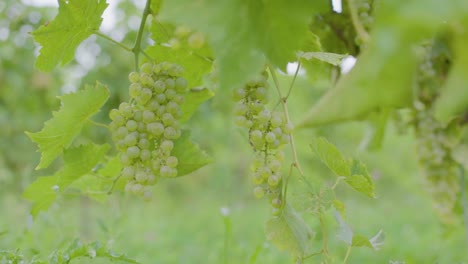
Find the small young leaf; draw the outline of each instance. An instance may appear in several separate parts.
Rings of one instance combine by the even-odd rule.
[[[180,120],[183,123],[189,120],[190,118],[198,108],[200,104],[201,104],[209,99],[214,96],[214,94],[210,89],[204,88],[200,90],[191,89],[187,95],[186,96],[185,103],[181,105],[181,109],[183,114]]]
[[[40,177],[25,190],[23,197],[33,203],[31,213],[34,217],[41,211],[48,209],[52,203],[56,200],[57,194],[65,191],[73,182],[91,171],[104,156],[110,147],[108,144],[102,145],[89,144],[65,150],[64,157],[64,167],[52,176],[48,176]]]
[[[335,66],[339,66],[344,58],[346,58],[348,55],[324,52],[298,52],[297,56],[304,59],[309,60],[315,59],[331,64]]]
[[[345,181],[352,187],[358,191],[372,198],[376,197],[375,196],[374,191],[374,185],[365,165],[358,160],[354,159],[351,169],[351,173],[349,177],[346,177]]]
[[[103,0],[59,0],[59,12],[55,19],[47,25],[42,25],[36,30],[32,32],[35,40],[42,46],[39,57],[37,58],[36,65],[39,69],[46,71],[51,71],[58,63],[64,65],[73,59],[75,50],[81,42],[88,38],[92,34],[99,29],[102,21],[102,15],[108,4]]]
[[[175,142],[174,147],[172,154],[178,158],[178,164],[177,168],[178,172],[178,177],[186,175],[212,162],[212,160],[210,156],[200,149],[198,145],[194,143],[190,140],[190,132],[185,130],[184,130],[181,137]]]
[[[56,157],[62,153],[63,149],[69,146],[73,140],[80,132],[83,126],[92,115],[96,114],[109,97],[109,93],[108,88],[97,82],[95,87],[88,86],[83,90],[61,96],[62,105],[59,111],[53,113],[53,118],[46,122],[42,130],[36,133],[26,132],[30,139],[38,144],[39,149],[42,153],[40,162],[36,169],[47,168]]]
[[[287,204],[283,212],[280,216],[274,217],[267,221],[265,227],[265,231],[267,239],[272,241],[280,250],[285,250],[296,256],[301,257],[309,253],[310,247],[310,241],[314,235],[311,229],[289,204]]]
[[[362,235],[357,234],[353,236],[352,242],[352,246],[355,247],[367,247],[372,248],[372,244],[370,242],[368,238]]]
[[[318,138],[312,139],[311,147],[315,153],[319,156],[320,160],[331,170],[338,176],[350,176],[350,167],[347,160],[343,157],[340,151],[332,144],[322,137]]]

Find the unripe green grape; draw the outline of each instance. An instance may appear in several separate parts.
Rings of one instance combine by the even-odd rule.
[[[131,193],[133,189],[134,182],[133,181],[129,181],[125,186],[125,190],[127,193]]]
[[[177,130],[173,127],[169,126],[170,127],[166,127],[164,131],[164,137],[168,139],[177,139],[179,134],[178,134]]]
[[[128,134],[128,129],[125,127],[119,127],[117,131],[114,133],[117,139],[124,139]]]
[[[141,133],[145,133],[146,131],[146,123],[142,122],[138,122],[138,124],[137,131]]]
[[[166,126],[174,124],[175,119],[174,118],[172,115],[173,114],[168,113],[164,113],[161,118],[161,119]]]
[[[243,88],[239,88],[234,90],[233,95],[234,100],[239,101],[245,98],[247,93],[246,94],[246,90]]]
[[[258,186],[254,188],[254,194],[256,198],[261,199],[265,194],[265,190],[260,186]]]
[[[164,132],[165,130],[164,125],[158,122],[154,122],[154,123],[147,124],[147,131],[152,135],[155,137],[157,137],[161,136]]]
[[[276,140],[276,136],[275,133],[271,132],[267,132],[269,133],[266,133],[265,138],[266,142],[271,143],[272,143]]]
[[[144,110],[143,113],[143,122],[146,123],[150,123],[154,121],[155,119],[155,115],[152,111],[146,110]]]
[[[124,167],[121,173],[122,177],[125,179],[132,179],[134,177],[135,173],[134,167],[132,166],[126,166],[128,167]]]
[[[242,103],[237,103],[235,107],[234,112],[237,115],[245,115],[248,111],[249,110],[247,106],[246,105]]]
[[[151,168],[154,172],[159,173],[160,173],[161,163],[160,165],[160,160],[156,159],[155,159],[151,161]]]
[[[205,42],[205,38],[203,34],[199,32],[194,32],[189,36],[188,41],[189,47],[193,49],[199,49],[203,46]]]
[[[142,185],[138,183],[134,183],[132,187],[131,192],[136,195],[142,195],[144,189]]]
[[[169,41],[169,44],[172,49],[175,50],[179,49],[181,46],[181,44],[179,40],[175,38],[171,38]]]
[[[143,119],[143,112],[139,110],[135,111],[134,114],[133,119],[138,122],[142,121]]]
[[[277,112],[273,112],[270,122],[272,126],[273,127],[275,128],[281,126],[283,123],[283,117],[281,113]]]
[[[142,151],[141,149],[140,158],[142,161],[146,161],[150,159],[151,157],[151,152],[149,150],[145,149],[143,149]]]
[[[151,111],[155,112],[160,106],[160,105],[157,101],[157,100],[153,98],[148,104],[147,108]]]
[[[166,105],[166,110],[167,112],[173,114],[171,115],[176,115],[180,109],[179,105],[175,102],[173,101],[169,101]]]
[[[272,173],[271,169],[268,167],[263,167],[258,170],[258,171],[263,179],[267,180],[270,176]]]
[[[174,103],[175,102],[180,105],[184,103],[185,101],[185,100],[184,96],[180,95],[176,95],[178,96],[174,97],[173,101],[174,99]]]
[[[133,131],[137,130],[138,126],[138,123],[136,121],[132,120],[128,120],[126,124],[126,129],[127,127],[128,131],[134,132]]]
[[[138,141],[138,146],[142,149],[148,149],[150,146],[150,141],[148,139],[144,138],[140,138],[139,143]]]
[[[167,100],[171,100],[177,96],[177,92],[173,89],[167,89],[165,92],[165,93]]]
[[[135,178],[136,182],[141,184],[146,182],[147,178],[147,174],[146,172],[142,170],[138,170],[135,174]]]
[[[157,180],[156,174],[155,176],[153,173],[151,173],[147,175],[147,183],[148,185],[152,185],[156,184]]]
[[[170,156],[166,158],[166,165],[172,168],[174,168],[178,165],[178,161],[177,157],[173,156]]]
[[[136,98],[141,95],[143,89],[140,83],[132,83],[129,88],[129,93],[132,98]]]
[[[172,141],[168,140],[165,140],[161,143],[160,148],[167,153],[170,153],[168,152],[172,151],[173,147],[174,147],[174,143]]]
[[[159,94],[156,96],[157,101],[161,104],[165,104],[167,99],[165,94],[163,93]]]
[[[174,89],[175,85],[175,81],[171,78],[169,78],[165,80],[166,89]]]
[[[121,163],[125,166],[127,166],[131,165],[132,161],[128,156],[126,153],[122,153],[120,157]]]
[[[267,92],[266,88],[262,87],[259,87],[255,89],[255,97],[259,100],[265,102],[267,101]]]
[[[162,177],[168,178],[171,177],[172,173],[172,169],[169,166],[165,165],[163,166],[161,166],[160,171],[161,178]]]
[[[257,117],[258,121],[262,123],[266,123],[270,120],[271,116],[271,112],[269,110],[265,109],[262,110],[262,111],[258,113]]]
[[[255,102],[250,105],[251,109],[254,113],[259,113],[264,109],[264,105],[262,103],[258,102]],[[267,118],[266,120],[267,122],[269,118]]]
[[[294,128],[293,124],[288,122],[288,123],[285,124],[282,128],[283,132],[287,134],[291,134]]]
[[[235,121],[236,125],[237,125],[242,127],[246,125],[247,120],[245,116],[236,116]]]
[[[251,120],[246,120],[245,125],[246,128],[251,128],[253,125],[253,121]]]
[[[151,90],[147,88],[143,88],[141,92],[141,95],[136,98],[135,98],[138,103],[142,105],[145,105],[152,97],[152,92]]]
[[[274,174],[273,174],[268,177],[268,183],[271,187],[275,187],[279,184],[280,180],[280,177],[278,175]]]
[[[271,212],[272,210],[272,215],[277,216],[279,216],[281,213],[281,209],[273,207],[272,208]]]
[[[271,200],[271,203],[274,208],[281,208],[282,204],[282,203],[281,199],[277,198],[275,198]]]
[[[264,160],[264,158],[262,156],[258,155],[254,157],[251,163],[251,165],[254,171],[255,170],[256,170],[262,166],[263,166]]]
[[[286,134],[284,134],[281,136],[280,143],[283,144],[288,144],[286,143],[290,142],[290,136]]]
[[[166,106],[162,105],[161,105],[156,112],[159,117],[162,117],[163,114],[166,113]]]
[[[148,63],[144,63],[140,68],[142,72],[149,75],[150,76],[153,72],[153,67],[152,63],[146,62]]]
[[[161,64],[154,64],[153,67],[153,73],[156,74],[160,74],[162,70],[162,68]]]
[[[120,150],[122,150],[126,149],[127,146],[124,139],[120,140],[119,139],[116,143],[116,147]]]
[[[135,83],[136,83],[140,80],[140,76],[138,72],[131,72],[128,77],[130,82]]]
[[[259,185],[263,183],[264,181],[264,180],[261,175],[257,172],[258,173],[254,173],[252,177],[252,180],[255,185]]]
[[[127,156],[131,159],[137,158],[140,154],[140,149],[136,146],[132,146],[128,148],[126,152]]]
[[[262,143],[263,139],[263,135],[261,131],[257,130],[254,130],[250,132],[250,138],[252,142],[257,143]]]
[[[274,142],[269,143],[269,147],[272,149],[276,149],[280,147],[281,145],[281,144],[280,140],[277,139],[273,141]]]
[[[154,84],[154,88],[155,92],[159,94],[159,93],[163,93],[166,89],[166,85],[164,81],[161,80],[157,80]]]
[[[131,133],[127,135],[124,139],[126,145],[129,146],[135,146],[137,144],[137,140],[138,138],[137,134],[133,133]]]
[[[178,77],[175,82],[175,90],[178,92],[185,92],[186,89],[188,84],[186,79],[182,77]]]
[[[190,28],[184,25],[180,25],[182,26],[177,26],[175,30],[174,35],[179,38],[181,38],[185,37],[189,35],[191,31]]]
[[[140,75],[140,83],[144,86],[148,87],[149,85],[149,87],[154,85],[154,82],[152,78],[149,74],[143,73],[141,74]]]
[[[272,170],[270,171],[277,172],[281,169],[281,162],[280,162],[277,160],[270,160],[270,161],[268,165],[268,167]]]
[[[114,109],[112,109],[109,113],[109,118],[114,121],[115,120],[118,118],[121,118],[122,117],[119,111],[120,110]]]

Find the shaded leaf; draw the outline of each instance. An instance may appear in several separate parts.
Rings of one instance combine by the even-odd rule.
[[[293,0],[287,2],[276,0],[266,2],[258,1],[249,2],[239,0],[227,1],[204,0],[198,1],[182,0],[164,1],[160,12],[162,20],[169,21],[179,24],[186,24],[207,35],[217,61],[219,72],[220,87],[224,89],[230,89],[243,84],[252,79],[261,71],[266,61],[282,68],[286,66],[287,62],[295,60],[295,52],[300,48],[308,30],[308,25],[315,10],[323,7],[310,1]]]
[[[374,185],[365,165],[361,161],[354,159],[351,168],[351,175],[345,179],[348,184],[356,190],[368,196],[373,198],[375,197],[374,190]]]
[[[56,157],[62,153],[63,149],[68,147],[72,142],[75,137],[79,134],[83,126],[92,115],[96,114],[109,97],[109,92],[107,88],[100,83],[96,83],[96,87],[88,86],[83,90],[77,92],[64,95],[59,97],[62,102],[60,110],[53,113],[53,118],[45,122],[43,129],[37,133],[25,132],[31,139],[38,144],[39,149],[42,153],[40,162],[36,169],[47,168]]]
[[[348,57],[348,55],[324,52],[298,52],[298,57],[301,58],[308,60],[316,59],[333,65],[335,66],[339,66],[344,58]]]
[[[59,14],[47,25],[42,25],[36,30],[32,32],[34,39],[42,46],[39,57],[37,58],[36,65],[39,69],[46,71],[52,71],[57,64],[64,65],[73,59],[75,51],[79,44],[86,39],[92,34],[99,29],[102,21],[101,17],[107,6],[106,0],[59,0]]]
[[[181,124],[189,120],[190,118],[198,108],[200,104],[201,104],[209,99],[214,96],[214,94],[210,89],[204,88],[199,90],[197,89],[191,89],[186,96],[185,102],[181,105],[181,109],[183,114],[180,120]]]
[[[178,172],[178,177],[186,175],[212,162],[212,160],[210,156],[200,149],[198,145],[194,143],[190,140],[190,132],[185,130],[184,130],[181,137],[175,141],[174,148],[171,155],[178,157],[178,164],[177,168]]]
[[[108,144],[102,145],[90,144],[68,149],[64,152],[64,166],[52,176],[46,176],[40,177],[34,182],[28,186],[23,195],[23,197],[33,203],[31,213],[34,217],[41,211],[46,210],[51,206],[56,199],[58,194],[62,193],[76,180],[90,172],[104,156],[110,147]]]
[[[311,229],[289,204],[286,204],[283,212],[280,216],[274,217],[267,221],[265,227],[265,231],[267,239],[272,241],[280,250],[285,250],[296,256],[301,257],[308,253],[310,249],[310,241],[314,235]]]
[[[313,151],[317,154],[320,160],[331,170],[338,176],[349,176],[350,172],[350,167],[347,160],[343,157],[340,151],[332,144],[322,137],[312,139],[311,147]]]

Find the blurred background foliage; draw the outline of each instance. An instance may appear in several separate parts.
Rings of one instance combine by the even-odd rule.
[[[159,183],[155,189],[155,198],[148,203],[120,193],[114,194],[103,204],[70,194],[33,222],[29,215],[29,204],[22,200],[20,194],[38,175],[46,175],[58,168],[59,163],[44,171],[33,170],[39,159],[36,147],[25,135],[23,131],[37,131],[59,105],[58,96],[99,80],[110,88],[112,97],[95,120],[108,123],[106,112],[127,98],[127,73],[133,70],[133,54],[123,52],[119,47],[93,36],[80,45],[76,54],[76,61],[50,73],[40,72],[33,67],[38,50],[29,33],[55,16],[57,8],[33,6],[21,1],[8,0],[0,2],[0,150],[0,251],[21,249],[25,255],[47,258],[48,254],[65,246],[76,238],[88,242],[96,240],[143,263],[245,263],[288,263],[290,257],[265,241],[263,226],[269,214],[269,207],[253,198],[250,181],[246,176],[251,153],[245,136],[232,122],[229,103],[220,103],[215,100],[205,103],[187,125],[193,130],[192,135],[208,153],[214,157],[215,162],[187,177]],[[320,192],[320,186],[334,182],[334,176],[313,154],[308,145],[312,136],[323,135],[339,147],[346,155],[357,157],[366,163],[376,184],[377,199],[371,200],[354,192],[349,187],[340,187],[337,192],[340,199],[345,202],[348,213],[348,221],[356,231],[371,237],[381,228],[386,234],[385,244],[380,251],[358,248],[353,249],[349,263],[437,263],[468,263],[463,227],[443,228],[431,207],[431,198],[424,190],[418,172],[414,137],[411,131],[402,134],[392,123],[388,126],[382,149],[371,152],[360,147],[368,125],[362,122],[349,122],[343,124],[296,131],[299,156],[307,176]],[[290,114],[294,122],[298,122],[304,113],[325,91],[330,84],[333,70],[327,66],[317,65],[320,69],[316,76],[300,74],[289,100]],[[115,38],[130,45],[135,38],[143,1],[112,1],[115,15],[113,28],[107,32]],[[327,217],[327,230],[330,235],[329,250],[342,260],[347,246],[334,237],[337,227],[331,213]],[[351,42],[330,40],[330,52],[358,54],[360,48]],[[105,130],[88,128],[85,133],[100,142],[110,141],[109,136]],[[314,21],[318,25],[330,19],[334,25],[350,22],[331,13]],[[314,206],[307,194],[296,193],[293,198],[302,203],[304,210]],[[320,229],[318,220],[307,212],[304,216],[316,232]],[[282,87],[287,87],[293,78],[290,74],[279,75]],[[300,182],[294,177],[293,187],[300,186]],[[311,258],[307,263],[319,263],[318,259]],[[77,260],[72,263],[89,263],[89,260]],[[323,26],[323,32],[334,28]],[[305,65],[307,70],[315,65]],[[94,263],[106,263],[103,259]],[[329,34],[331,40],[337,35]]]

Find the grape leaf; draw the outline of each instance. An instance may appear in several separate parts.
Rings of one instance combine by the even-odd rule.
[[[202,103],[214,96],[214,93],[209,89],[205,88],[200,90],[196,89],[191,89],[187,95],[184,104],[181,105],[181,109],[183,114],[180,120],[181,124],[189,120],[190,118]]]
[[[36,62],[36,66],[40,69],[46,71],[51,71],[58,63],[64,65],[73,59],[75,51],[79,44],[86,39],[92,34],[99,29],[102,19],[101,17],[107,6],[106,0],[59,0],[59,14],[49,24],[40,26],[39,28],[32,32],[34,38],[42,47]]]
[[[219,73],[220,86],[224,89],[229,89],[243,84],[256,76],[264,66],[266,60],[279,67],[285,67],[287,62],[295,60],[295,52],[300,48],[308,30],[308,25],[311,20],[314,11],[324,7],[312,1],[293,0],[286,2],[279,0],[274,0],[266,2],[258,1],[243,1],[239,0],[229,1],[203,0],[198,1],[184,0],[164,1],[161,9],[160,18],[165,21],[189,25],[197,30],[206,34],[216,56]]]
[[[92,115],[96,114],[109,97],[109,92],[107,88],[98,82],[95,87],[88,86],[83,90],[73,93],[61,96],[62,105],[59,111],[53,113],[53,118],[46,122],[42,130],[36,133],[26,132],[30,139],[38,144],[39,149],[42,153],[40,162],[36,169],[46,168],[63,150],[71,144],[73,140],[80,132],[83,126]]]
[[[267,221],[265,227],[265,231],[267,239],[272,241],[280,250],[285,250],[296,256],[301,257],[309,253],[310,247],[310,241],[314,235],[311,229],[289,204],[286,205],[283,212],[280,216],[274,217]]]
[[[339,66],[344,58],[346,58],[348,55],[324,52],[298,52],[298,57],[301,58],[308,60],[316,59],[333,65],[335,66]]]
[[[186,175],[212,162],[212,159],[205,152],[201,150],[197,144],[193,143],[190,139],[190,131],[184,130],[181,137],[175,141],[174,148],[171,155],[178,157],[178,164],[177,168],[178,172],[178,177]]]
[[[350,172],[350,167],[348,161],[344,158],[339,150],[332,144],[322,137],[312,140],[311,147],[315,153],[319,156],[320,160],[331,170],[338,176],[349,176]]]
[[[358,160],[354,159],[351,168],[351,172],[350,176],[346,177],[345,181],[352,187],[359,192],[364,194],[372,198],[376,197],[375,196],[374,191],[374,185],[365,165]]]
[[[48,209],[52,203],[56,200],[58,194],[64,192],[73,182],[91,171],[104,156],[110,147],[108,144],[102,145],[89,144],[64,150],[64,166],[52,176],[46,176],[40,177],[34,182],[28,186],[23,195],[24,198],[32,202],[33,206],[30,213],[35,216],[41,211]]]

